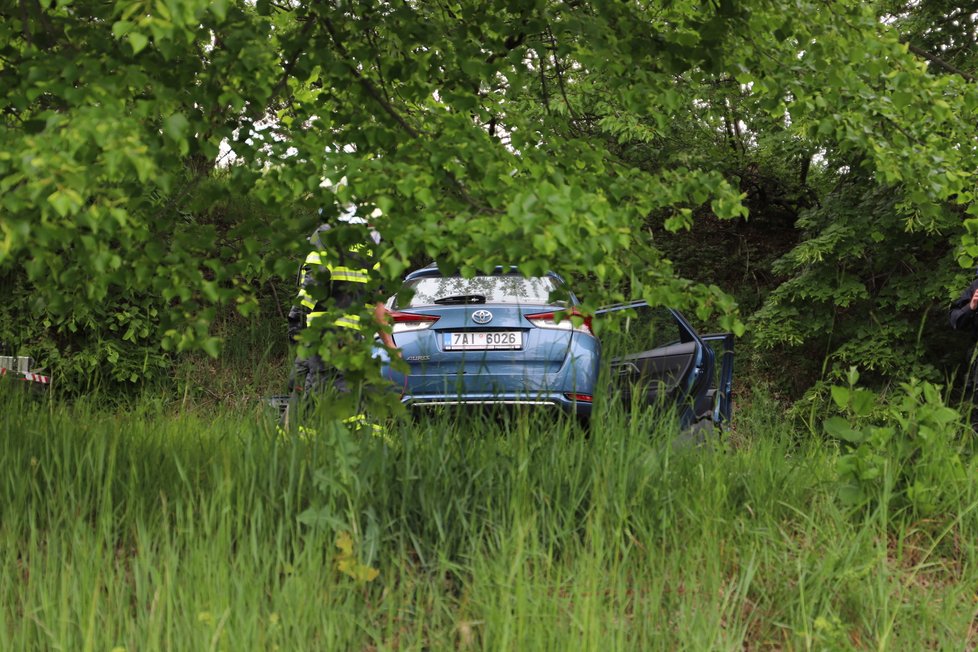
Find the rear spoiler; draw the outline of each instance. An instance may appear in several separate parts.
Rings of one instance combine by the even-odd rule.
[[[51,377],[39,374],[30,370],[33,362],[31,358],[26,356],[0,356],[0,377],[11,377],[17,380],[46,386],[51,384]]]

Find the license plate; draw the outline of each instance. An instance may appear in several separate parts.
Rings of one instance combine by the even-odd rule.
[[[522,348],[522,331],[495,331],[493,332],[449,332],[444,334],[444,350],[513,350]]]

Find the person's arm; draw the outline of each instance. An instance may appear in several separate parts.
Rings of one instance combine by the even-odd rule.
[[[297,295],[290,309],[287,317],[288,321],[288,337],[291,342],[297,342],[299,335],[306,326],[307,316],[311,309],[308,305],[307,297],[308,297],[306,286],[309,275],[309,270],[307,265],[302,265],[299,272],[297,280],[297,286],[298,290]]]
[[[300,305],[292,305],[287,316],[288,325],[287,332],[289,341],[294,343],[298,341],[299,336],[306,324],[306,318],[307,312]]]
[[[976,325],[975,316],[978,311],[978,282],[974,282],[964,291],[959,298],[952,303],[949,312],[949,321],[952,328],[956,330],[970,330]]]
[[[387,327],[389,322],[388,317],[388,310],[383,302],[377,302],[374,308],[373,315],[374,319],[378,326],[378,334],[385,345],[392,350],[397,348],[392,336]]]

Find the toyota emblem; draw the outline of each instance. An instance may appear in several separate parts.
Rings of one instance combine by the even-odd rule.
[[[472,319],[475,323],[480,324],[486,324],[490,322],[493,317],[492,313],[489,310],[481,309],[475,311],[472,315]]]

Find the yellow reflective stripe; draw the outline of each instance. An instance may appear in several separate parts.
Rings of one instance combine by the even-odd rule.
[[[327,264],[326,267],[332,273],[345,273],[365,277],[369,277],[369,270],[362,268],[353,268],[344,266]]]
[[[298,297],[302,306],[311,310],[315,308],[316,302],[314,298],[303,288],[299,288]]]
[[[347,273],[336,273],[332,275],[332,280],[338,282],[344,282],[366,284],[369,279],[360,276]]]
[[[307,326],[313,324],[313,322],[318,320],[328,313],[321,311],[315,311],[309,313],[306,318]]]
[[[337,266],[325,265],[330,274],[331,280],[335,281],[367,283],[370,279],[369,272],[364,269],[354,269],[341,266]],[[300,283],[304,283],[307,275],[304,271],[300,279]],[[379,270],[379,264],[374,268]]]
[[[360,328],[360,315],[348,315],[339,318],[333,322],[334,324],[341,327],[359,330]]]
[[[326,264],[332,280],[336,281],[366,283],[369,281],[369,272],[363,268],[356,269],[343,266],[334,266]]]
[[[320,252],[314,251],[308,254],[305,260],[305,264],[310,265],[319,265],[324,264],[323,260],[326,256],[328,252],[322,251]]]
[[[329,257],[329,252],[324,250],[317,251],[313,251],[308,253],[305,260],[306,264],[327,264],[327,260]],[[362,246],[355,246],[350,248],[350,253],[362,253],[368,257],[373,257],[373,252],[368,249],[364,250]]]
[[[319,251],[313,251],[308,253],[305,260],[305,265],[322,265],[326,266],[333,276],[335,280],[340,280],[356,282],[369,280],[369,270],[362,268],[352,268],[340,265],[333,265],[328,263],[329,253],[323,249]],[[356,245],[350,248],[351,252],[356,253],[362,251],[368,256],[372,256],[372,251],[369,249],[365,249],[364,245]],[[374,270],[380,270],[380,263],[378,262],[373,265]]]
[[[360,315],[353,314],[340,317],[333,321],[333,325],[354,330],[360,330]],[[317,321],[328,313],[324,311],[316,311],[308,314],[306,322],[308,326],[312,325],[314,321]]]

